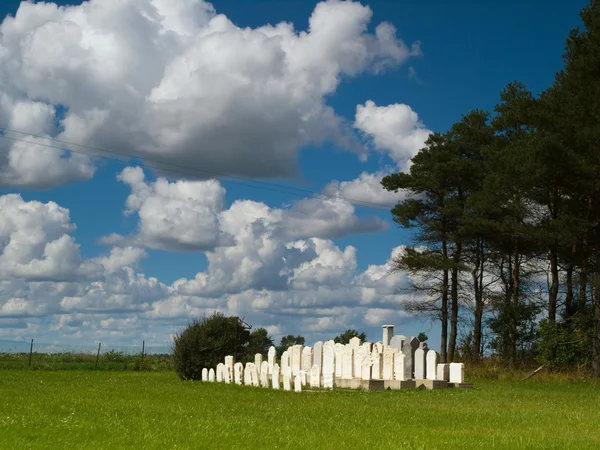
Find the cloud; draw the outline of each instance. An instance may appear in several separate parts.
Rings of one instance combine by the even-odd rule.
[[[339,247],[331,240],[322,238],[284,239],[275,234],[285,215],[283,210],[272,209],[262,203],[239,200],[221,212],[218,219],[221,231],[235,237],[235,244],[207,250],[208,268],[189,279],[180,279],[169,285],[141,273],[140,261],[148,255],[140,247],[112,247],[109,253],[85,260],[74,250],[79,247],[70,234],[74,229],[68,210],[54,203],[26,202],[17,194],[0,196],[0,213],[4,219],[0,224],[0,273],[6,276],[0,279],[0,339],[36,336],[36,340],[99,340],[117,342],[129,342],[145,338],[168,345],[172,334],[193,318],[216,311],[244,316],[249,323],[282,333],[302,334],[311,339],[352,327],[372,326],[376,317],[385,317],[385,311],[401,320],[404,316],[397,312],[403,299],[394,289],[407,279],[400,274],[390,272],[389,261],[358,272],[357,251],[353,246]],[[121,176],[139,184],[135,196],[149,188],[149,195],[155,195],[156,184],[144,182],[137,170],[129,170]],[[157,189],[163,193],[172,193],[177,200],[182,189],[191,195],[190,204],[195,205],[194,189],[178,182]],[[136,197],[127,203],[129,207],[142,208]],[[62,244],[67,236],[71,245]]]
[[[358,178],[350,181],[333,181],[326,186],[323,192],[329,195],[337,195],[351,202],[356,202],[378,207],[388,208],[393,206],[403,198],[403,195],[385,190],[381,184],[381,180],[392,172],[387,170],[374,173],[362,172]]]
[[[331,0],[317,4],[310,17],[308,31],[296,31],[290,22],[241,29],[207,3],[199,0],[125,0],[119,1],[95,0],[75,6],[22,2],[15,16],[7,16],[0,26],[0,121],[14,129],[162,161],[173,165],[203,169],[194,174],[226,173],[251,177],[282,177],[297,174],[297,152],[304,146],[334,139],[338,145],[361,154],[365,151],[345,121],[326,102],[326,97],[334,93],[342,78],[378,72],[398,65],[419,52],[418,43],[410,48],[396,36],[396,30],[389,22],[376,25],[374,35],[367,31],[372,17],[371,9],[356,2]],[[88,179],[95,173],[93,157],[59,152],[31,144],[39,140],[28,138],[31,143],[2,141],[3,149],[0,159],[0,185],[45,188],[72,181]],[[20,139],[24,136],[7,132],[8,136]],[[65,151],[75,147],[63,143]]]
[[[372,144],[376,150],[387,153],[397,164],[400,170],[405,171],[409,169],[411,160],[424,145],[431,131],[420,121],[417,114],[406,104],[393,104],[386,106],[377,106],[373,101],[368,100],[364,105],[357,105],[354,126],[372,140]]]

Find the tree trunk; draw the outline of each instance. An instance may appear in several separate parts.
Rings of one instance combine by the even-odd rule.
[[[592,298],[593,304],[594,330],[592,338],[592,348],[591,371],[592,376],[598,378],[600,377],[600,288],[600,273],[596,273],[594,279],[595,285],[594,294]],[[597,256],[598,261],[600,264],[600,256]]]
[[[570,322],[570,319],[573,315],[574,311],[573,298],[573,275],[574,265],[572,264],[568,264],[566,272],[566,282],[565,305],[565,319]]]
[[[556,323],[557,300],[559,288],[559,281],[558,258],[558,251],[557,246],[553,246],[550,250],[550,261],[551,281],[551,285],[549,290],[548,309],[548,318],[549,322],[553,324]]]
[[[451,305],[450,328],[450,335],[448,353],[448,361],[453,362],[454,361],[457,335],[458,313],[458,275],[459,271],[458,266],[460,261],[462,250],[462,244],[460,241],[455,243],[455,252],[453,258],[453,266],[451,272]]]
[[[446,363],[448,361],[447,356],[448,316],[448,285],[449,279],[448,274],[448,270],[444,268],[443,273],[442,297],[441,302],[441,338],[440,359],[442,363]],[[444,259],[447,260],[447,243],[445,239],[442,242],[442,251]]]
[[[516,312],[517,312],[520,300],[520,264],[519,241],[517,235],[514,238],[514,249],[512,273],[512,296],[510,342],[511,347],[510,350],[510,364],[513,369],[516,365],[517,357],[517,321]]]
[[[474,317],[473,338],[473,354],[474,360],[479,361],[482,356],[482,324],[484,304],[483,303],[483,269],[484,265],[483,244],[479,239],[476,244],[476,256],[474,268],[472,273],[475,301]]]

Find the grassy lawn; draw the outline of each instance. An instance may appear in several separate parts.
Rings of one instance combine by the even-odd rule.
[[[362,393],[349,391],[293,393],[241,386],[179,381],[173,373],[55,371],[0,371],[0,449],[109,449],[288,448],[335,449],[376,448],[405,449],[494,448],[548,448],[565,449],[600,448],[600,383],[476,381],[475,390],[415,390]]]

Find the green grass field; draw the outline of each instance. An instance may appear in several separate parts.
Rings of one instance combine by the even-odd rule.
[[[600,448],[600,384],[587,382],[523,382],[477,381],[474,390],[463,390],[362,392],[348,391],[295,393],[232,385],[180,381],[173,372],[146,372],[24,371],[0,371],[0,449],[107,449],[130,448],[142,449],[259,448],[364,449],[537,448],[575,449]]]

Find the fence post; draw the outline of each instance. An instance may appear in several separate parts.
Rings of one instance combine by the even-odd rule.
[[[99,343],[98,347],[96,360],[95,365],[95,370],[97,370],[99,358],[99,356],[101,348],[101,343]]]
[[[145,349],[145,341],[143,341],[142,349],[141,360],[140,370],[143,370],[144,355]]]
[[[34,340],[32,338],[31,340],[29,356],[28,367],[31,367],[32,358],[33,344]]]

